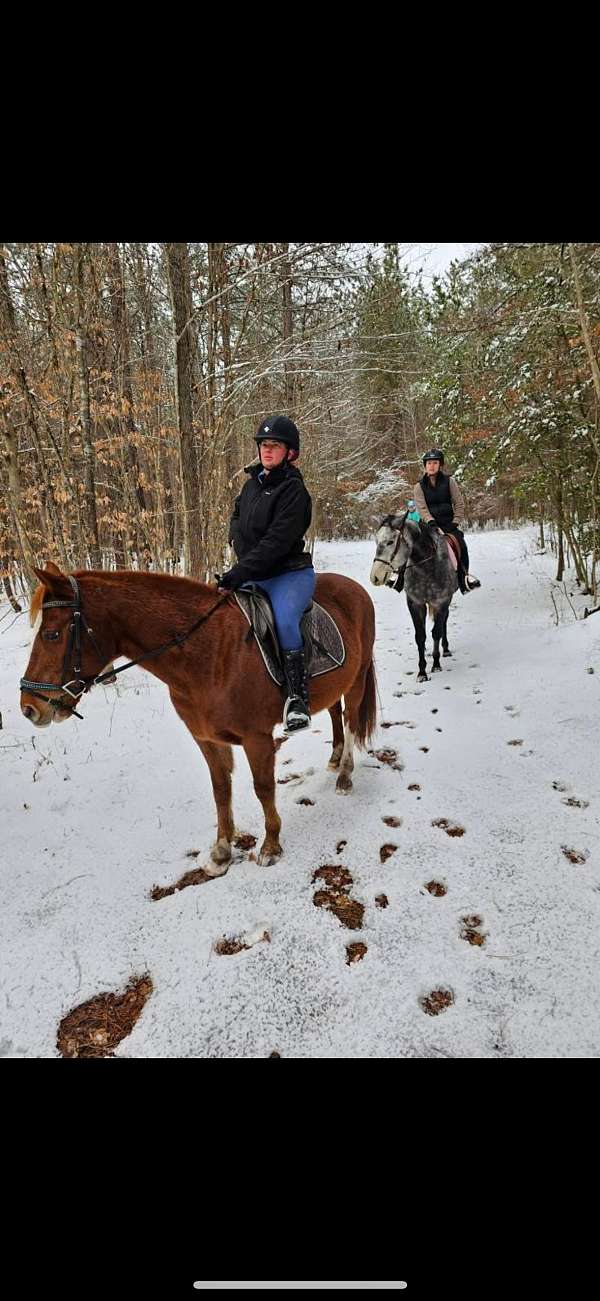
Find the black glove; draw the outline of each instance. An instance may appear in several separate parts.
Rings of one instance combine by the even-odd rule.
[[[219,587],[226,590],[234,590],[246,581],[243,574],[239,573],[238,567],[236,566],[221,576],[214,575],[217,578]]]
[[[433,528],[437,528],[439,527],[435,519],[430,519],[432,520],[427,521],[427,527]]]

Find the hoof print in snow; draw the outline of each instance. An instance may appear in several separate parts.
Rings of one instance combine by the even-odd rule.
[[[337,843],[336,848],[336,853],[340,854],[347,844],[347,840],[342,839]]]
[[[398,846],[390,842],[383,845],[380,848],[379,854],[381,863],[383,863],[395,853],[398,848]]]
[[[338,889],[342,889],[353,884],[353,879],[350,873],[346,867],[342,865],[324,865],[314,871],[312,878],[313,883],[318,880],[323,880],[327,885]]]
[[[589,851],[585,850],[579,851],[568,847],[562,844],[561,848],[564,855],[572,864],[582,864],[589,858]]]
[[[174,885],[167,887],[154,886],[150,893],[150,897],[152,901],[157,901],[162,899],[188,887],[197,885],[217,879],[202,868],[196,868],[185,873]]]
[[[316,892],[313,898],[313,902],[316,907],[324,907],[331,911],[344,926],[349,929],[361,929],[364,913],[364,905],[355,900],[351,899],[344,889],[323,889]]]
[[[433,819],[431,826],[441,826],[441,830],[445,831],[446,835],[465,835],[465,827],[459,826],[454,822],[449,822],[447,817],[437,817]]]
[[[435,1016],[441,1013],[454,1003],[454,994],[449,990],[443,988],[434,990],[429,995],[423,996],[419,999],[419,1004],[422,1010],[427,1014],[431,1016]]]
[[[346,963],[349,965],[361,961],[367,951],[367,945],[361,942],[355,942],[346,946]]]
[[[440,826],[441,830],[445,831],[446,835],[465,835],[465,827],[459,826],[454,822],[449,822],[447,817],[435,817],[432,822],[431,826]]]
[[[447,888],[443,883],[432,880],[425,884],[425,889],[431,894],[436,897],[441,897],[447,894]]]
[[[63,1058],[94,1058],[114,1056],[113,1051],[122,1040],[131,1033],[153,988],[151,977],[147,974],[130,984],[122,996],[104,992],[87,1001],[67,1014],[60,1022],[57,1039],[57,1048]]]
[[[439,712],[438,708],[432,708],[430,712],[433,714],[437,714],[437,712]]]
[[[307,797],[299,797],[295,802],[300,805],[307,806],[314,806],[316,802]]]
[[[257,838],[249,833],[241,833],[234,837],[233,843],[235,847],[245,851],[252,849],[256,846]]]
[[[561,792],[566,792],[568,788],[566,783],[559,781],[554,781],[552,784],[554,790]]]
[[[461,924],[460,937],[472,945],[479,946],[484,946],[486,939],[486,934],[481,929],[484,925],[483,920],[479,915],[474,914],[465,916],[461,918]]]
[[[429,751],[429,747],[425,746],[421,746],[420,748],[419,746],[419,750],[425,753],[428,753]]]
[[[566,799],[562,800],[562,803],[570,807],[585,808],[589,807],[589,802],[585,800],[581,800],[573,796]]]
[[[389,907],[389,900],[386,894],[383,893],[375,897],[375,902],[377,907],[381,909]]]
[[[512,739],[507,742],[508,745],[513,746],[520,746],[524,744],[523,739]]]
[[[402,818],[392,815],[382,817],[382,821],[388,826],[396,828],[402,826]]]
[[[277,784],[286,784],[292,781],[299,781],[301,778],[301,774],[292,773],[277,779]]]
[[[369,750],[368,753],[380,762],[389,766],[396,771],[402,771],[404,765],[399,761],[397,752],[391,748],[386,748],[376,751]]]
[[[413,783],[408,786],[408,790],[411,791],[421,791],[421,787],[419,784]]]
[[[215,952],[221,955],[235,955],[248,948],[248,946],[238,940],[223,938],[216,942],[214,946]]]
[[[214,944],[214,951],[221,956],[226,956],[235,955],[243,951],[248,950],[255,944],[261,942],[270,942],[271,938],[269,931],[264,927],[258,927],[253,932],[249,932],[236,937],[230,937],[224,936]]]

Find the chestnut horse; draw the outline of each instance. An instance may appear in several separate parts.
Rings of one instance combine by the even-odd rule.
[[[31,622],[37,627],[25,678],[21,682],[21,711],[37,727],[71,717],[84,694],[119,657],[139,661],[168,686],[173,706],[197,742],[209,766],[217,812],[217,839],[211,850],[213,876],[226,871],[231,858],[234,827],[231,798],[232,745],[243,745],[252,772],[255,792],[264,810],[265,834],[258,862],[271,863],[283,852],[279,840],[281,822],[275,804],[273,727],[282,720],[283,694],[267,674],[254,639],[247,641],[248,624],[231,595],[219,595],[213,585],[160,573],[123,571],[80,571],[69,577],[50,562],[45,569],[34,570],[41,583],[31,601]],[[337,574],[318,574],[315,597],[334,617],[343,638],[347,655],[342,666],[309,681],[312,714],[328,708],[333,723],[333,747],[329,767],[338,771],[336,790],[342,794],[351,791],[354,743],[364,746],[376,726],[376,687],[373,660],[375,621],[373,602],[357,582]]]

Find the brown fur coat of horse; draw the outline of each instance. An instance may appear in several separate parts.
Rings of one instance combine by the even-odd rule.
[[[271,862],[283,852],[279,840],[281,823],[275,804],[274,746],[273,729],[282,718],[282,693],[267,674],[254,640],[246,641],[248,625],[232,597],[209,617],[181,646],[168,650],[143,666],[168,685],[173,706],[197,742],[209,766],[217,812],[217,839],[211,850],[215,876],[226,870],[231,858],[234,827],[231,798],[232,745],[243,745],[252,771],[255,792],[264,810],[265,836],[258,862]],[[81,675],[98,675],[117,657],[135,659],[186,630],[219,599],[214,587],[190,579],[149,572],[80,571],[75,574],[81,593],[81,606],[102,654],[100,658],[89,637],[82,633]],[[359,583],[338,574],[318,574],[315,599],[333,615],[344,640],[347,658],[341,667],[309,681],[311,712],[328,709],[333,723],[333,748],[329,767],[338,771],[336,789],[343,794],[352,789],[353,745],[365,746],[376,725],[376,687],[373,660],[375,621],[373,602]],[[72,613],[64,608],[41,609],[43,600],[72,600],[73,592],[67,577],[52,563],[36,573],[42,584],[33,595],[31,621],[43,615],[25,674],[26,679],[61,684],[72,674],[61,677]],[[21,712],[38,727],[73,716],[58,686],[46,703],[36,693],[21,692]],[[47,632],[59,632],[58,638],[46,640]]]

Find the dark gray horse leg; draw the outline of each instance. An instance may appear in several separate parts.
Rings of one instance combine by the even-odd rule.
[[[445,603],[437,608],[432,630],[433,646],[433,660],[432,671],[441,671],[439,646],[440,640],[445,638],[445,630],[448,611],[448,603]]]
[[[418,649],[419,657],[419,668],[418,681],[427,681],[425,652],[426,632],[426,606],[407,600],[409,610],[415,630],[415,638]]]
[[[452,653],[449,648],[447,636],[447,625],[450,605],[450,601],[446,606],[441,637],[444,657],[449,656],[451,657]]]

